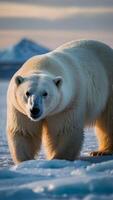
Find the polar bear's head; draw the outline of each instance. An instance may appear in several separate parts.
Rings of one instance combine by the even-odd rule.
[[[61,90],[62,86],[62,77],[58,76],[54,77],[54,78],[48,75],[44,74],[34,74],[26,77],[18,76],[17,75],[15,79],[16,89],[15,93],[16,101],[21,111],[22,112],[26,115],[32,120],[34,121],[38,121],[45,118],[45,117],[53,114],[60,103],[61,102],[62,94]]]

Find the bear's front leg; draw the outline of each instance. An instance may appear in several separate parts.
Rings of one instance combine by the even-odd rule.
[[[69,112],[67,113],[59,114],[53,117],[49,117],[46,123],[45,124],[45,130],[43,133],[43,143],[45,147],[48,159],[60,159],[71,160],[71,161],[76,159],[80,152],[82,146],[84,134],[83,136],[82,120],[78,121],[75,116],[73,112]]]
[[[23,135],[23,133],[18,131],[14,133],[9,133],[8,138],[9,147],[12,158],[15,164],[28,160],[34,159],[34,158],[36,154],[40,148],[40,146],[41,138],[37,137],[39,138],[29,135]]]
[[[8,113],[7,118],[7,133],[8,143],[11,155],[13,160],[15,164],[19,163],[23,161],[34,159],[35,156],[40,149],[42,133],[42,122],[33,122],[25,116],[13,108],[9,115]]]

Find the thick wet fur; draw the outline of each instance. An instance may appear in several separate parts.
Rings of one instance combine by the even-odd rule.
[[[45,145],[45,151],[48,159],[60,159],[75,160],[79,155],[82,147],[84,136],[84,127],[87,126],[95,125],[96,132],[99,143],[99,150],[90,154],[94,156],[99,155],[107,155],[113,153],[113,50],[108,46],[101,42],[89,40],[83,40],[79,41],[73,41],[63,45],[51,52],[40,56],[31,57],[16,73],[11,80],[9,86],[7,96],[7,125],[8,143],[12,157],[15,163],[18,163],[27,160],[34,159],[36,154],[39,152],[41,144]]]

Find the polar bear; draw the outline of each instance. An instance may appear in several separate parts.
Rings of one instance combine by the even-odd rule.
[[[17,163],[27,160],[34,159],[40,149],[42,143],[45,147],[47,159],[59,159],[74,160],[78,157],[83,144],[84,134],[84,127],[87,126],[95,125],[97,137],[99,142],[99,149],[97,152],[93,152],[92,155],[105,155],[113,153],[113,50],[105,44],[97,41],[89,40],[82,40],[78,41],[74,41],[67,43],[52,51],[46,54],[30,58],[14,75],[10,82],[7,95],[7,131],[9,148],[14,162]]]

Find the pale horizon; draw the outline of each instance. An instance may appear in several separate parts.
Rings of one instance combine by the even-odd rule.
[[[12,45],[16,43],[23,38],[28,38],[33,40],[38,43],[42,44],[52,49],[53,49],[63,43],[72,40],[85,39],[89,39],[100,40],[104,42],[113,47],[113,1],[108,0],[100,1],[96,0],[92,2],[89,0],[77,0],[68,2],[63,0],[62,2],[58,1],[39,0],[39,1],[34,0],[18,1],[13,1],[0,0],[0,37],[1,41],[0,44],[0,48],[5,48]]]

